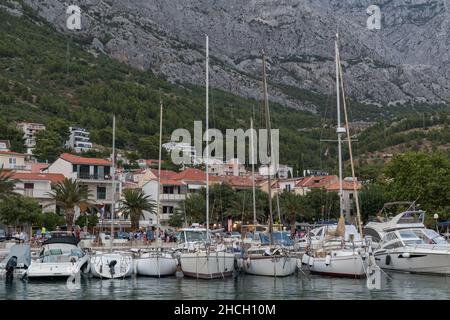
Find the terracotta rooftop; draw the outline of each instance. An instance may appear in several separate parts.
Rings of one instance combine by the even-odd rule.
[[[330,185],[338,180],[338,177],[335,175],[329,175],[327,176],[310,176],[302,178],[296,185],[296,187],[317,188],[326,188]]]
[[[173,179],[177,177],[178,173],[174,171],[168,170],[161,170],[161,179]],[[158,170],[156,169],[151,169],[151,171],[157,178],[158,176]]]
[[[73,164],[77,164],[96,165],[101,165],[110,166],[112,165],[111,161],[103,159],[97,158],[92,158],[82,157],[66,153],[60,154],[60,158]]]
[[[174,177],[172,177],[176,180],[181,180],[194,181],[205,182],[206,180],[206,172],[193,168],[188,168],[183,171],[179,173]],[[209,181],[220,181],[220,178],[215,176],[209,175]]]
[[[22,156],[26,157],[27,156],[26,154],[10,151],[0,151],[0,155],[11,155]]]
[[[45,163],[32,163],[31,166],[31,173],[39,173],[43,170],[47,168],[48,168],[49,164]]]
[[[354,190],[353,181],[349,181],[345,180],[343,182],[343,190]],[[328,186],[327,189],[328,190],[336,191],[339,190],[339,181],[336,182]],[[360,190],[362,187],[361,183],[358,180],[356,183],[357,190]]]
[[[65,178],[63,174],[53,173],[38,173],[18,172],[14,172],[11,177],[12,179],[23,180],[36,180],[49,181],[52,183],[57,183],[62,182]]]
[[[252,178],[247,176],[221,176],[223,177],[219,177],[219,178],[222,182],[230,184],[233,187],[247,187],[251,188],[252,186]],[[255,185],[256,187],[256,183],[255,181]]]

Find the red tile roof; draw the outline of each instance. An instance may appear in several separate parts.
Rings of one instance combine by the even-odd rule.
[[[0,156],[1,154],[10,155],[22,156],[26,157],[28,155],[20,153],[11,151],[0,151]]]
[[[206,172],[193,168],[188,168],[183,171],[177,174],[174,178],[174,179],[179,180],[196,181],[205,182],[206,180]],[[209,180],[212,181],[220,181],[219,177],[209,175]]]
[[[23,180],[36,180],[49,181],[52,183],[57,183],[62,182],[65,178],[63,174],[53,173],[38,173],[18,172],[14,172],[12,175],[12,179]]]
[[[161,170],[161,179],[175,179],[178,174],[177,172],[169,170]],[[157,178],[158,176],[158,170],[156,169],[151,169],[151,171]]]
[[[103,159],[82,157],[66,153],[60,154],[60,158],[73,164],[77,164],[96,165],[101,165],[110,166],[112,165],[111,161]]]
[[[330,185],[338,180],[338,177],[335,175],[330,175],[326,176],[311,176],[305,177],[299,181],[296,185],[296,187],[317,188],[326,188]]]
[[[162,186],[163,185],[176,186],[181,186],[185,184],[182,181],[170,179],[166,179],[162,178],[160,182]]]
[[[239,187],[252,188],[252,178],[247,176],[221,176],[223,177],[219,177],[219,178],[222,182],[230,184],[233,187]],[[256,186],[256,182],[255,180],[255,184]]]
[[[31,172],[34,173],[39,173],[43,170],[47,168],[48,168],[49,164],[45,163],[35,163],[31,164]]]
[[[345,180],[343,182],[343,190],[354,190],[353,181],[349,181]],[[327,190],[334,191],[340,190],[339,189],[339,181],[332,184],[327,187]],[[358,180],[356,183],[357,190],[360,190],[362,187],[361,183]]]

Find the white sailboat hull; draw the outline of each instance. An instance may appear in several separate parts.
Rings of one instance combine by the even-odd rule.
[[[367,263],[367,259],[364,259],[358,252],[346,251],[331,251],[328,258],[326,257],[309,257],[308,261],[306,264],[310,272],[313,273],[324,275],[340,277],[361,278],[366,277]],[[301,260],[305,262],[305,257]]]
[[[273,256],[253,255],[255,256],[250,256],[243,260],[243,267],[246,273],[263,276],[280,277],[288,276],[294,274],[296,270],[297,264],[297,259],[293,257],[287,256]]]
[[[128,277],[132,275],[133,271],[133,259],[131,255],[118,253],[103,253],[94,255],[91,259],[91,272],[94,277],[112,279]],[[110,269],[110,263],[114,261],[116,262],[114,266]]]
[[[190,253],[182,253],[180,256],[181,267],[185,276],[201,279],[213,279],[226,277],[232,275],[234,270],[234,264],[235,256],[233,253],[212,251],[211,252],[201,251]]]
[[[156,253],[146,253],[142,254],[139,258],[135,259],[136,271],[138,275],[159,277],[162,276],[169,276],[175,274],[177,267],[177,260],[172,254],[168,253],[154,252]]]
[[[376,264],[381,268],[389,270],[416,273],[433,274],[450,275],[450,251],[446,250],[433,250],[410,248],[404,247],[397,250],[393,250],[388,253],[386,250],[379,250],[374,253]],[[391,256],[388,264],[387,255]]]

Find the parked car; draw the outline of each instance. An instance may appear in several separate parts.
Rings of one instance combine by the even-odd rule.
[[[6,240],[7,240],[7,236],[5,230],[1,229],[0,230],[0,242],[2,242]]]

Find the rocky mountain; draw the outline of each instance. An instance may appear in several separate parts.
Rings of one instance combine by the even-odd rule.
[[[77,32],[92,38],[92,50],[105,52],[111,56],[135,67],[162,75],[172,82],[204,84],[204,33],[210,36],[211,72],[211,86],[250,98],[261,99],[261,67],[260,50],[264,49],[269,58],[270,99],[289,107],[313,111],[319,108],[315,94],[332,95],[334,90],[334,38],[337,28],[340,35],[341,53],[345,69],[346,86],[349,96],[356,100],[381,106],[416,103],[436,104],[450,101],[450,75],[448,68],[450,61],[450,0],[219,0],[93,0],[73,1],[69,4],[79,5],[82,11],[82,30]],[[66,0],[23,0],[61,31],[69,33],[66,28]],[[380,6],[382,19],[380,30],[369,30],[366,26],[368,15],[365,10],[372,4]]]

